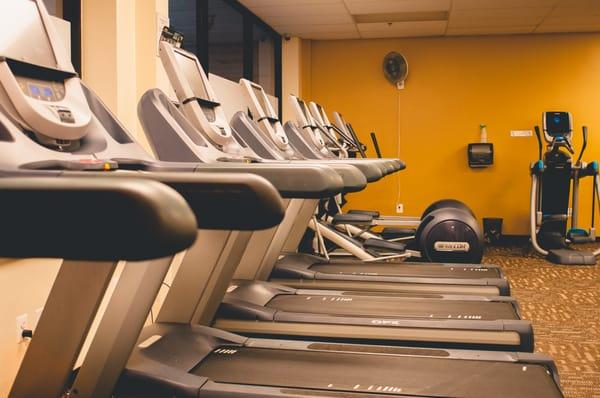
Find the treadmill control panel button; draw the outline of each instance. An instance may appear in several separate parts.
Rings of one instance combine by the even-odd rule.
[[[66,123],[74,124],[75,120],[71,111],[67,109],[59,109],[58,112],[59,117],[61,121],[61,122]]]

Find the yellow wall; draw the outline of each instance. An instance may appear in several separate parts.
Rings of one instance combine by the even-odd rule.
[[[300,74],[301,72],[300,81],[301,85],[300,90],[300,97],[307,98],[311,96],[312,77],[311,73],[312,57],[312,41],[310,40],[303,39],[301,44],[300,63]]]
[[[299,95],[301,91],[302,69],[301,59],[302,47],[302,39],[293,37],[282,41],[282,114],[284,121],[293,117],[294,112],[288,97],[291,94]]]
[[[82,78],[103,100],[111,110],[116,111],[118,107],[117,77],[118,67],[118,60],[116,54],[117,10],[115,0],[102,2],[89,0],[82,3]]]
[[[407,214],[418,215],[428,203],[440,198],[453,197],[467,202],[479,217],[504,217],[505,223],[504,232],[510,234],[528,234],[529,163],[537,157],[537,145],[534,137],[510,138],[510,130],[529,130],[541,121],[541,113],[546,110],[565,110],[573,113],[575,128],[575,147],[580,148],[582,123],[589,125],[591,141],[585,159],[600,159],[600,113],[597,108],[600,97],[600,34],[555,35],[330,41],[313,41],[311,52],[311,98],[320,102],[330,113],[335,110],[342,112],[354,126],[362,140],[370,146],[369,131],[376,131],[384,156],[393,157],[399,154],[409,167],[397,177],[389,177],[361,193],[350,196],[350,206],[377,209],[389,214],[394,212],[398,194]],[[467,167],[466,145],[479,139],[479,123],[487,123],[489,140],[495,144],[495,166],[484,170],[474,170]],[[409,76],[404,90],[399,91],[383,78],[381,62],[388,51],[399,51],[408,58]],[[588,222],[591,191],[585,189],[582,193],[582,222]]]
[[[59,268],[60,260],[39,259],[17,260],[0,259],[0,299],[2,303],[0,307],[0,349],[0,397],[7,397],[14,378],[27,347],[27,342],[17,343],[16,324],[16,317],[24,314],[28,314],[28,328],[34,328],[35,312],[38,308],[43,307]]]

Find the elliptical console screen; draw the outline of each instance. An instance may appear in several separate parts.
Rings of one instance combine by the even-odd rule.
[[[32,0],[0,0],[0,15],[2,15],[2,31],[0,35],[0,55],[16,60],[52,68],[56,68],[56,59],[45,29],[36,3]]]
[[[572,131],[571,120],[570,116],[568,112],[546,112],[544,115],[545,118],[544,123],[547,134],[551,136],[559,136],[568,134]]]
[[[267,103],[265,103],[266,96],[261,88],[254,85],[251,85],[252,88],[256,98],[264,113],[267,117],[272,117],[270,118],[276,117],[270,113],[270,108]]]
[[[191,87],[195,97],[210,101],[211,100],[206,89],[199,69],[195,59],[176,50],[174,52],[176,60]]]

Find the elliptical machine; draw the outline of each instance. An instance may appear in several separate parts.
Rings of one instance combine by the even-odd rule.
[[[581,160],[587,145],[588,131],[586,125],[582,128],[583,144],[575,164],[572,157],[574,153],[572,141],[572,118],[570,112],[544,112],[542,117],[544,138],[546,143],[546,152],[542,153],[543,144],[539,126],[534,126],[538,142],[539,160],[531,164],[530,171],[532,180],[530,202],[530,235],[533,248],[553,263],[569,265],[596,265],[596,256],[600,254],[600,249],[593,251],[574,250],[570,245],[574,243],[590,243],[596,240],[594,224],[596,199],[599,191],[598,161],[587,163]],[[592,221],[590,230],[578,228],[579,180],[585,177],[592,177],[593,182],[592,203]],[[573,201],[570,227],[568,230],[569,208],[569,200]]]
[[[329,222],[339,230],[347,233],[351,238],[360,237],[367,246],[376,245],[394,250],[392,245],[399,242],[415,256],[429,262],[458,263],[481,263],[484,251],[483,232],[472,210],[463,202],[453,199],[438,200],[427,207],[421,217],[393,216],[381,215],[378,211],[364,210],[350,210],[346,213],[342,213],[341,206],[345,201],[338,202],[338,198],[334,198],[333,206],[329,206]],[[330,142],[335,142],[336,148],[342,148],[347,155],[359,153],[362,158],[366,158],[366,145],[361,142],[351,125],[345,121],[341,114],[334,112],[337,126],[331,124],[322,106],[312,101],[309,108],[303,100],[294,96],[290,96],[296,112],[298,125],[304,126],[303,130],[308,128],[318,132]],[[382,158],[376,138],[375,133],[371,133],[378,156]],[[293,126],[288,121],[285,128],[292,135]],[[373,227],[384,227],[380,233],[373,233]]]

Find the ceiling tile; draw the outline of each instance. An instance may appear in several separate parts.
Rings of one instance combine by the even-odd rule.
[[[454,10],[450,13],[450,19],[463,19],[482,18],[491,19],[496,18],[500,19],[507,18],[515,18],[528,17],[543,18],[548,14],[549,10],[545,7],[521,7],[517,8],[509,8],[487,9]]]
[[[515,8],[538,7],[545,7],[549,10],[560,1],[558,0],[453,0],[452,10],[484,9],[503,8]]]
[[[303,38],[305,34],[324,33],[353,33],[357,32],[356,25],[354,24],[317,24],[313,25],[305,24],[293,24],[295,25],[275,26],[274,27],[277,31],[293,35],[299,35]]]
[[[332,39],[390,37],[454,35],[509,34],[522,33],[577,32],[600,31],[600,0],[239,0],[248,8],[279,32],[316,40],[321,39],[328,40]],[[365,23],[355,24],[352,15],[418,15],[422,13],[441,12],[449,12],[449,21],[419,19],[411,22],[395,22],[390,26],[386,23]]]
[[[257,7],[251,7],[252,12],[262,18],[272,17],[287,16],[325,15],[331,15],[348,14],[347,10],[342,2],[330,3],[322,3],[306,5],[307,4],[287,4],[283,2],[277,6]]]
[[[370,0],[344,0],[351,14],[372,14],[387,13],[410,12],[433,11],[446,11],[450,9],[451,4],[451,0],[380,0],[376,1]]]
[[[593,15],[586,16],[559,17],[552,16],[545,18],[542,24],[548,26],[565,26],[588,25],[595,25],[600,24],[600,15],[597,16]]]
[[[493,27],[487,26],[471,27],[467,27],[453,28],[449,26],[446,33],[447,36],[463,36],[486,35],[511,34],[523,34],[532,33],[536,26],[532,25],[533,26],[513,26]]]
[[[543,13],[525,13],[521,15],[509,9],[501,9],[497,14],[494,10],[479,10],[455,11],[450,14],[450,18],[447,25],[454,28],[483,26],[528,26],[540,24],[545,16]]]
[[[292,25],[307,24],[353,24],[354,22],[352,18],[349,14],[343,14],[341,15],[311,15],[305,16],[301,15],[297,16],[275,17],[271,17],[275,25],[280,26]]]
[[[560,16],[568,17],[571,16],[599,15],[600,15],[600,1],[596,0],[560,0],[556,7],[552,11],[550,15],[559,17]]]
[[[580,24],[570,25],[567,24],[563,25],[547,25],[543,24],[538,26],[534,33],[564,33],[587,32],[600,32],[600,23],[598,24],[594,24],[584,25]]]
[[[600,15],[587,15],[585,16],[550,16],[544,19],[544,21],[540,24],[535,33],[548,33],[571,32],[600,32]]]
[[[248,8],[261,7],[280,6],[301,5],[309,6],[311,5],[318,4],[335,3],[339,4],[343,2],[343,0],[239,0],[244,6]]]

